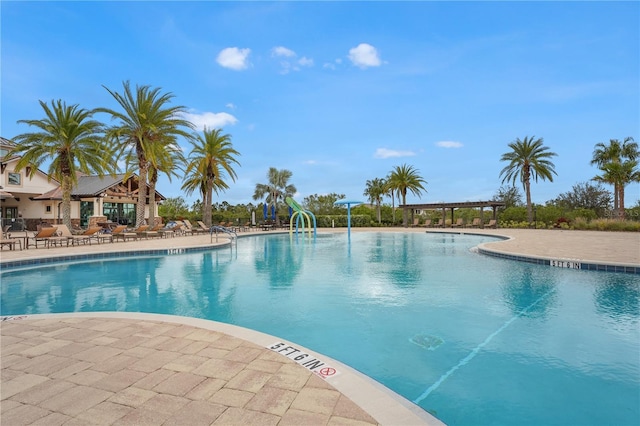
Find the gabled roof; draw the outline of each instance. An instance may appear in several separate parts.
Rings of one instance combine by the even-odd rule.
[[[95,176],[86,176],[84,175],[78,176],[78,184],[72,189],[71,196],[73,198],[82,198],[95,197],[99,196],[109,189],[117,186],[124,182],[125,175],[123,174],[113,176],[109,175],[103,177]],[[46,200],[62,200],[62,191],[61,187],[58,187],[41,195],[31,199],[41,201]],[[167,199],[156,190],[156,196],[160,197],[163,200]],[[135,175],[131,175],[131,178],[136,177]]]
[[[77,197],[89,196],[89,197],[98,195],[110,188],[124,181],[125,174],[120,174],[115,176],[107,175],[103,177],[95,176],[79,176],[77,185],[72,191],[72,196],[79,196]]]

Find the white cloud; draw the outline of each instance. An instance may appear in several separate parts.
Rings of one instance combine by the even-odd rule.
[[[380,159],[393,158],[402,157],[415,156],[415,153],[411,151],[402,151],[392,150],[384,148],[378,148],[374,154],[374,158],[382,158]]]
[[[292,71],[300,71],[302,67],[312,67],[314,63],[313,59],[304,56],[296,60],[297,55],[294,51],[283,46],[278,46],[271,49],[271,56],[275,58],[287,58],[280,60],[280,68],[281,66],[280,74],[287,74]]]
[[[349,50],[349,58],[354,65],[364,69],[368,67],[374,67],[380,66],[382,62],[379,56],[379,54],[376,48],[366,43],[361,43],[356,47]]]
[[[248,57],[251,51],[249,48],[240,49],[236,47],[230,47],[222,50],[218,55],[216,59],[217,63],[221,66],[227,68],[235,70],[244,70],[249,66]]]
[[[228,103],[224,106],[232,110],[235,110],[237,108],[235,104],[231,103]]]
[[[238,122],[237,118],[232,115],[225,112],[218,113],[206,112],[201,114],[187,113],[183,114],[184,118],[194,124],[199,131],[203,130],[205,126],[208,129],[220,129],[227,125],[233,125]]]
[[[314,64],[314,60],[306,57],[303,57],[298,60],[298,64],[302,66],[308,67],[312,67]]]
[[[440,142],[436,142],[436,146],[444,148],[460,148],[464,146],[461,142],[451,141],[438,141]]]
[[[272,56],[277,57],[277,56],[290,57],[295,57],[296,53],[292,50],[282,46],[277,46],[272,49]]]
[[[322,68],[334,70],[336,69],[336,66],[332,63],[324,63]]]
[[[316,160],[307,160],[303,162],[303,164],[312,165],[318,164]]]

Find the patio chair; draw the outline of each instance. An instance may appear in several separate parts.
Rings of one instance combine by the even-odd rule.
[[[431,219],[426,219],[424,223],[424,224],[420,225],[423,227],[431,227],[432,221]]]
[[[206,232],[208,232],[208,230],[206,230],[206,231],[199,228],[193,227],[189,220],[188,219],[184,219],[183,222],[186,227],[192,234],[196,233],[198,234],[202,234]]]
[[[484,225],[484,228],[497,228],[497,221],[495,219],[491,219],[488,223]]]
[[[113,240],[122,239],[125,243],[129,239],[137,240],[138,236],[137,232],[127,231],[127,225],[118,225],[111,233],[111,237]]]
[[[451,224],[451,227],[463,227],[464,225],[464,220],[463,218],[459,218],[456,222]]]
[[[149,229],[149,225],[144,225],[138,228],[142,230],[135,231],[137,232],[139,236],[146,238],[160,237],[161,236],[159,232],[159,231],[162,227],[162,224],[158,224],[153,227]]]
[[[39,243],[42,242],[44,247],[50,248],[50,241],[53,236],[54,238],[57,231],[57,227],[48,226],[46,227],[42,227],[35,235],[27,237],[27,248],[33,246],[37,248],[39,247]],[[33,243],[30,242],[33,240]]]
[[[419,217],[415,218],[414,217],[413,225],[412,223],[411,227],[418,227],[419,225],[419,219],[420,221]]]
[[[205,230],[203,231],[209,232],[209,229],[204,222],[200,221],[197,221],[198,226],[199,224],[200,229]]]
[[[21,251],[22,249],[22,242],[20,239],[6,238],[4,234],[4,232],[3,232],[1,233],[0,234],[0,250],[5,246],[9,247],[9,250],[15,250],[16,243],[20,248]]]
[[[481,222],[480,218],[474,218],[471,224],[468,224],[467,227],[478,228],[480,226]]]

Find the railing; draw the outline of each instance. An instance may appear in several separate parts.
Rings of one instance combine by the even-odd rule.
[[[215,232],[216,236],[216,241],[217,243],[217,239],[218,233],[224,233],[230,236],[230,238],[233,242],[235,239],[237,243],[237,233],[233,230],[219,225],[215,225],[210,228],[210,234],[212,243],[213,241],[213,235]]]

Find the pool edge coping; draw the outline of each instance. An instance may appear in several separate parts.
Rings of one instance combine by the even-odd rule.
[[[425,233],[436,234],[447,234],[470,235],[493,237],[499,240],[478,244],[476,247],[481,254],[499,258],[524,262],[559,268],[620,273],[636,275],[640,275],[640,264],[625,263],[619,262],[596,261],[578,258],[556,257],[517,253],[517,252],[487,247],[487,244],[494,244],[510,240],[515,240],[516,237],[501,234],[485,233],[474,231],[469,232],[465,231],[445,231],[429,230]]]
[[[325,377],[325,381],[364,410],[381,425],[414,424],[424,424],[430,426],[445,426],[443,422],[425,410],[374,379],[348,365],[323,354],[309,349],[298,344],[279,337],[248,328],[218,321],[174,315],[136,312],[101,311],[103,312],[90,312],[35,314],[0,316],[3,319],[15,317],[9,321],[75,318],[109,318],[161,322],[184,325],[221,333],[255,344],[269,351],[274,342],[282,342],[293,346],[337,368],[341,374],[332,377]]]

